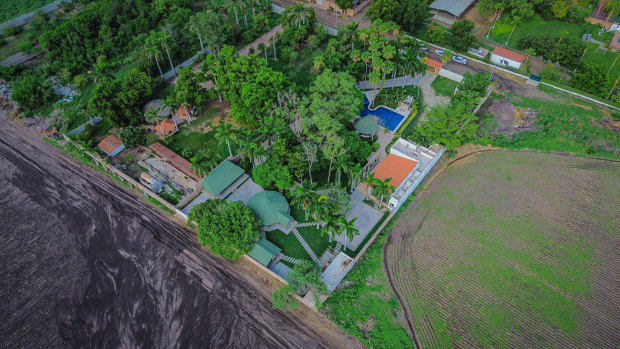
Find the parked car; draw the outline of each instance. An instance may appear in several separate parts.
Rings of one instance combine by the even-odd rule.
[[[423,46],[421,48],[422,51],[428,52],[431,50],[427,47]]]
[[[464,65],[467,64],[468,60],[461,56],[452,56],[452,61],[459,63]]]
[[[441,56],[443,55],[443,50],[439,49],[435,49],[434,52],[436,55]]]

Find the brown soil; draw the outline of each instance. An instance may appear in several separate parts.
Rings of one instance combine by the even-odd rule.
[[[490,27],[492,14],[487,20],[481,15],[479,13],[477,6],[474,5],[469,7],[469,8],[461,17],[461,19],[465,19],[472,20],[476,25],[474,28],[473,33],[479,40],[483,38],[488,32]]]
[[[485,150],[472,148],[469,153],[452,160],[425,184],[426,188],[402,215],[384,247],[384,263],[391,284],[408,314],[408,321],[415,326],[423,348],[517,347],[522,348],[554,347],[558,348],[615,347],[620,340],[620,281],[615,274],[620,267],[620,226],[618,204],[620,181],[620,162],[603,159],[594,159],[527,151],[518,152],[498,151],[488,152],[483,155],[468,155]],[[558,325],[557,314],[562,318],[566,316],[574,321],[567,332]],[[574,288],[567,279],[585,280],[585,289]],[[541,313],[538,306],[555,299],[563,299]],[[567,258],[567,254],[577,253],[579,258]],[[494,262],[488,262],[480,256],[492,257]],[[523,230],[536,233],[529,235],[520,235]],[[498,293],[497,286],[504,289]]]
[[[592,123],[601,126],[614,132],[620,133],[620,120],[614,119],[607,115],[603,115],[603,117],[601,121],[592,118]]]
[[[1,296],[0,348],[84,347],[279,348],[362,348],[362,344],[345,334],[319,314],[303,306],[295,311],[285,313],[271,309],[270,293],[281,285],[243,259],[233,262],[222,259],[202,249],[196,239],[195,233],[143,201],[136,193],[124,189],[116,182],[100,173],[77,163],[67,155],[43,141],[34,129],[22,127],[0,115],[0,220],[0,262]]]
[[[495,116],[496,125],[494,129],[487,131],[491,134],[502,134],[511,139],[516,133],[537,129],[535,123],[538,117],[538,113],[528,108],[518,107],[513,104],[509,98],[501,98],[499,99],[495,99],[485,104],[482,110],[479,114],[482,115],[487,114],[491,114]]]

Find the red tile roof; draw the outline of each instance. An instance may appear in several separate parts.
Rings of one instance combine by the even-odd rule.
[[[192,170],[190,169],[191,163],[182,157],[160,143],[157,142],[150,145],[149,147],[153,150],[160,156],[170,161],[172,165],[188,176],[194,180],[198,180],[198,178]]]
[[[526,57],[526,55],[498,46],[499,47],[496,47],[492,53],[501,57],[509,59],[520,63],[524,61]]]
[[[418,163],[417,161],[392,154],[388,154],[386,158],[373,170],[376,179],[384,180],[388,178],[392,178],[390,184],[397,188],[402,183],[413,170]]]
[[[431,59],[426,58],[428,59],[424,60],[424,63],[430,66],[438,68],[440,68],[444,65],[441,62]]]
[[[181,118],[187,119],[186,110],[191,115],[189,116],[193,116],[192,110],[192,106],[190,105],[184,106],[184,104],[181,104],[178,113]]]
[[[113,152],[114,150],[115,149],[123,144],[122,142],[117,136],[113,135],[109,135],[101,141],[98,145],[98,147],[109,153]]]
[[[164,120],[159,123],[161,124],[156,125],[153,126],[154,131],[160,134],[162,132],[160,128],[160,125],[163,130],[163,133],[166,135],[172,131],[173,130],[175,130],[175,126],[174,122],[168,119],[164,119]]]

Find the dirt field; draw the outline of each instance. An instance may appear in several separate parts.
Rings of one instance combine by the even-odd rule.
[[[244,260],[228,262],[201,249],[193,232],[174,221],[100,173],[78,164],[67,155],[40,139],[34,128],[20,127],[0,113],[0,218],[0,300],[0,348],[276,348],[362,348],[361,343],[345,334],[321,315],[302,306],[296,311],[285,313],[271,309],[270,295],[277,286],[275,280]]]
[[[399,296],[408,306],[408,314],[423,348],[617,348],[620,338],[620,283],[617,272],[620,268],[620,163],[616,162],[545,153],[494,151],[469,156],[457,161],[436,177],[402,216],[385,247],[386,266]]]

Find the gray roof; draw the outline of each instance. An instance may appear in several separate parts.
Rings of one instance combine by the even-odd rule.
[[[474,3],[474,0],[437,0],[430,4],[428,8],[444,11],[449,13],[457,17],[459,17],[470,5]]]

